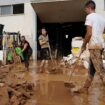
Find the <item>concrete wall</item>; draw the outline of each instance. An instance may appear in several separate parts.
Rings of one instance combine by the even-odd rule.
[[[33,58],[36,59],[36,54],[37,52],[36,47],[37,49],[36,45],[37,47],[36,42],[36,15],[30,3],[25,3],[25,12],[24,14],[14,15],[0,16],[0,24],[4,24],[5,25],[4,27],[4,31],[9,32],[16,32],[20,31],[21,34],[26,36],[26,39],[30,42],[31,46],[33,49]]]

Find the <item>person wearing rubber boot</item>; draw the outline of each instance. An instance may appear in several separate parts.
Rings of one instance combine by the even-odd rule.
[[[25,36],[21,36],[21,46],[23,54],[25,66],[26,69],[29,70],[29,60],[32,54],[32,47],[31,49],[30,45],[28,41],[26,41]]]
[[[86,48],[86,46],[88,42],[88,47],[90,54],[90,66],[87,80],[85,82],[84,86],[77,91],[81,93],[81,92],[85,93],[83,92],[88,92],[89,87],[90,87],[95,74],[97,73],[100,77],[100,78],[104,84],[103,78],[104,80],[105,74],[103,68],[102,55],[103,45],[104,43],[103,34],[105,27],[105,19],[99,14],[95,13],[95,11],[96,5],[94,1],[91,0],[89,1],[85,4],[85,12],[89,15],[87,15],[85,23],[87,31],[85,36],[81,51],[82,51],[81,54]]]
[[[41,56],[42,60],[40,66],[40,71],[38,72],[42,73],[44,70],[45,68],[45,72],[48,73],[49,73],[48,66],[48,61],[50,57],[49,47],[50,45],[49,44],[49,40],[47,32],[45,28],[42,28],[41,31],[41,35],[39,37],[39,43],[41,47]],[[44,67],[44,68],[43,69],[43,67]]]

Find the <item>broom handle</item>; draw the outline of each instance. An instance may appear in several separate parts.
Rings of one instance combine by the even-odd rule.
[[[76,66],[75,66],[70,75],[68,80],[70,83],[72,76],[73,72],[74,73]]]
[[[52,62],[53,62],[52,54],[51,53],[51,49],[50,44],[48,48],[49,48],[50,57]]]

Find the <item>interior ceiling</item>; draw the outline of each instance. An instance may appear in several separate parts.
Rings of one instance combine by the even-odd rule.
[[[84,21],[85,19],[85,15],[86,15],[84,11],[84,2],[85,4],[86,0],[66,0],[66,1],[46,2],[34,3],[33,1],[32,5],[38,16],[41,22],[46,23],[60,23],[69,22],[73,22]]]

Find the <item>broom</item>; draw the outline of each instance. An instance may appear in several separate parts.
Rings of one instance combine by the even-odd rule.
[[[49,44],[49,56],[50,54],[51,61],[54,66],[53,68],[48,71],[51,73],[56,73],[57,71],[57,66],[53,59],[51,52],[51,48]]]
[[[76,87],[75,86],[73,83],[72,81],[71,83],[72,76],[74,72],[80,58],[81,54],[81,52],[78,58],[74,64],[74,67],[71,73],[67,82],[64,82],[65,87],[72,88]]]

